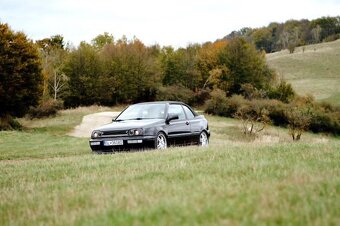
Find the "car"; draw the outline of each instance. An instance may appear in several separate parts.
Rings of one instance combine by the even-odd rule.
[[[131,105],[124,110],[110,123],[93,130],[89,144],[93,152],[114,152],[120,150],[143,149],[147,148],[160,149],[165,149],[169,146],[174,145],[182,145],[195,144],[201,146],[208,146],[209,142],[210,134],[208,122],[203,115],[198,115],[191,107],[184,103],[175,101],[160,101],[156,102],[146,102]]]

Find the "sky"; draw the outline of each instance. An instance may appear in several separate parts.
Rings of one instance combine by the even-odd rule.
[[[192,43],[202,43],[208,41],[214,41],[225,36],[234,30],[238,30],[244,27],[259,27],[266,26],[271,22],[284,22],[290,19],[313,19],[325,16],[340,16],[340,0],[244,0],[0,0],[0,22],[9,24],[14,31],[23,31],[30,39],[37,40],[59,34],[63,36],[65,41],[77,46],[82,41],[89,42],[98,35],[107,32],[113,35],[116,40],[124,35],[129,39],[136,37],[147,45],[158,44],[162,46],[184,47]]]

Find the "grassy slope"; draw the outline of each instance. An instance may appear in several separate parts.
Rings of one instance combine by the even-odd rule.
[[[325,100],[335,104],[340,105],[340,40],[336,40],[336,41],[296,48],[296,50],[293,54],[289,54],[287,50],[281,51],[276,53],[268,54],[267,57],[268,64],[278,72],[282,77],[290,82],[299,94],[311,94],[318,100]],[[303,52],[303,47],[306,50]]]
[[[91,155],[86,139],[71,138],[62,134],[80,121],[83,114],[89,113],[89,109],[65,111],[54,119],[46,120],[22,121],[31,128],[24,132],[0,132],[0,225],[196,225],[339,225],[340,217],[340,147],[338,139],[326,138],[306,133],[300,143],[291,143],[284,129],[268,128],[265,135],[253,141],[243,138],[235,120],[216,117],[208,117],[212,131],[211,146],[206,149],[191,147],[169,149],[163,152],[149,151],[108,155]],[[268,143],[266,137],[271,137]]]

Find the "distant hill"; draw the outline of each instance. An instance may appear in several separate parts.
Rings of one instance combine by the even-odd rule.
[[[267,61],[270,67],[276,70],[278,74],[291,83],[298,94],[312,94],[318,101],[326,101],[340,106],[340,40],[336,40],[336,41],[312,45],[303,46],[296,48],[294,54],[289,54],[288,50],[267,54]]]

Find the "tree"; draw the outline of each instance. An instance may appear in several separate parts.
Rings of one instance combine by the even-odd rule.
[[[95,47],[99,49],[103,48],[106,44],[110,44],[114,43],[114,39],[113,35],[108,33],[109,32],[104,32],[104,33],[97,36],[92,40],[92,45]]]
[[[320,38],[321,30],[322,30],[320,25],[316,25],[316,27],[312,29],[312,34],[314,42],[314,43],[318,43],[320,42]]]
[[[107,81],[103,84],[104,79],[99,79],[102,74],[102,64],[100,60],[97,52],[94,47],[87,43],[81,42],[78,48],[72,51],[67,58],[65,64],[63,72],[69,76],[68,82],[68,86],[67,95],[65,98],[65,105],[70,106],[89,105],[97,103],[99,104],[103,94],[109,99],[107,104],[110,103],[112,93],[112,89],[115,89],[115,87],[110,87],[111,81]]]
[[[290,108],[290,110],[285,112],[285,114],[288,120],[288,123],[289,133],[294,141],[297,141],[301,139],[301,137],[302,133],[308,129],[311,122],[312,117],[309,108],[299,106],[295,106]]]
[[[65,87],[67,83],[68,77],[62,72],[62,68],[64,65],[64,61],[68,52],[64,48],[64,44],[62,35],[56,35],[49,38],[42,39],[36,42],[39,47],[43,70],[42,71],[44,80],[43,93],[43,100],[47,100],[49,98],[50,92],[53,96],[54,100],[56,100],[59,94]]]
[[[10,116],[23,116],[28,111],[29,107],[37,105],[41,94],[42,82],[42,78],[39,55],[36,46],[28,39],[24,33],[12,31],[8,25],[0,23],[0,107],[0,118],[10,118]]]
[[[340,29],[339,18],[335,17],[322,17],[312,21],[311,24],[312,28],[317,28],[318,24],[321,28],[320,35],[320,39],[321,41],[330,36],[340,32],[339,27]]]
[[[240,107],[234,115],[234,117],[241,120],[243,133],[246,135],[254,135],[264,130],[265,128],[271,121],[269,117],[269,113],[267,109],[263,107],[258,106],[257,104],[253,102],[248,101]]]
[[[199,83],[199,88],[205,89],[205,88],[215,84],[216,79],[215,78],[219,77],[221,74],[221,67],[219,67],[219,59],[218,59],[220,52],[224,49],[228,42],[223,40],[221,41],[217,41],[213,43],[206,43],[202,45],[197,54],[197,58],[196,67],[199,72],[200,77],[199,79],[200,85]]]
[[[267,90],[275,76],[274,72],[270,70],[266,64],[265,54],[256,50],[255,46],[247,42],[242,38],[235,38],[229,42],[227,46],[220,52],[219,57],[219,64],[228,70],[223,70],[225,73],[221,75],[221,79],[220,82],[225,82],[229,83],[228,90],[223,90],[229,93],[227,95],[237,94],[241,94],[242,92],[241,88],[242,84],[249,83],[255,88],[259,90]]]
[[[267,53],[271,52],[272,48],[272,35],[271,31],[267,28],[258,28],[260,29],[255,29],[253,33],[251,35],[253,41],[257,49],[261,50],[265,50]]]

